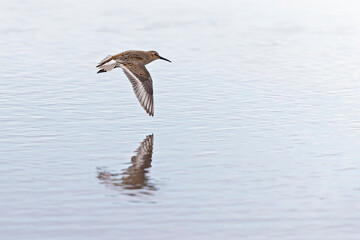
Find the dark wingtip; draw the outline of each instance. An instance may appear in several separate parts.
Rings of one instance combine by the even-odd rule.
[[[100,73],[107,72],[103,69],[102,69],[98,71],[97,74]]]

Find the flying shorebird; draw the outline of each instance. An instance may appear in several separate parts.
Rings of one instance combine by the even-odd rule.
[[[100,69],[97,73],[101,73],[110,71],[115,68],[119,67],[122,68],[125,74],[131,82],[135,94],[141,105],[150,116],[154,116],[154,111],[153,88],[152,79],[150,75],[145,66],[147,64],[157,59],[161,59],[170,62],[172,61],[162,57],[155,51],[144,51],[130,50],[114,55],[109,55],[102,60],[96,67]]]

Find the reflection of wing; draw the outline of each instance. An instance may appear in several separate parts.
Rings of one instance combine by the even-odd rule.
[[[153,146],[153,135],[148,135],[143,141],[136,151],[137,155],[132,157],[133,168],[134,167],[143,169],[151,167],[152,156]]]
[[[132,165],[130,166],[121,173],[112,173],[108,171],[104,170],[98,171],[98,179],[102,181],[102,183],[112,186],[120,186],[124,189],[139,189],[156,190],[155,186],[149,182],[148,173],[147,168],[151,167],[153,148],[154,138],[153,134],[147,136],[136,150],[136,155],[131,158]]]

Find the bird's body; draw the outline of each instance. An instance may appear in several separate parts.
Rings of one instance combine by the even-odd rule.
[[[142,51],[130,50],[114,55],[109,55],[100,62],[96,67],[100,69],[97,73],[107,72],[119,67],[122,68],[126,76],[127,76],[131,83],[136,96],[142,106],[149,115],[152,116],[154,115],[154,111],[153,88],[152,79],[149,73],[145,67],[145,65],[157,59],[162,59],[170,62],[169,60],[162,57],[155,51]]]

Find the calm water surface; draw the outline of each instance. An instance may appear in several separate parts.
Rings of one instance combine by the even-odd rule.
[[[191,239],[295,239],[358,240],[360,233],[360,106],[360,4],[356,1],[264,1],[188,1],[32,1],[2,1],[0,9],[0,234],[2,239]],[[155,118],[148,117],[139,104],[125,75],[119,70],[97,75],[95,66],[102,57],[129,49],[154,50],[174,62],[156,61],[147,66],[154,80],[155,96]]]

